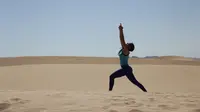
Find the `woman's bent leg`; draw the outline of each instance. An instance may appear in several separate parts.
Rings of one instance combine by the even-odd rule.
[[[139,87],[139,88],[145,92],[147,92],[147,91],[141,83],[137,81],[137,80],[132,72],[130,74],[130,71],[127,75],[126,73],[127,78],[134,84]]]
[[[116,71],[110,75],[109,82],[109,91],[112,91],[114,84],[114,79],[117,78],[121,77],[125,75],[125,71],[122,69],[120,69]]]

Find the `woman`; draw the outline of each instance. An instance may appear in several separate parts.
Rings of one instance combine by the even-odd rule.
[[[114,79],[117,78],[121,77],[126,75],[126,76],[131,82],[137,86],[142,90],[145,92],[147,92],[147,91],[141,83],[137,81],[133,73],[132,72],[132,68],[129,66],[128,61],[130,52],[134,51],[135,47],[133,43],[128,43],[126,44],[124,39],[123,28],[122,24],[120,22],[119,29],[120,40],[122,48],[119,52],[118,54],[119,56],[120,61],[121,69],[120,69],[116,71],[112,74],[110,76],[109,87],[109,91],[112,91],[114,84]]]

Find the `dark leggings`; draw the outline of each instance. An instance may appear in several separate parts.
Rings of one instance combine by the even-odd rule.
[[[147,92],[147,91],[141,83],[137,81],[135,77],[132,72],[132,68],[129,66],[122,66],[122,68],[116,71],[110,75],[109,87],[109,91],[112,91],[114,84],[114,79],[117,78],[121,77],[126,75],[126,76],[131,82],[137,86],[142,90],[145,92]]]

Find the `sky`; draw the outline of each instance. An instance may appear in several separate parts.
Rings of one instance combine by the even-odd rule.
[[[119,39],[118,25],[122,22],[124,29],[124,33],[126,42],[134,42],[136,49],[130,56],[138,56],[142,57],[147,56],[152,56],[175,55],[190,57],[200,57],[200,32],[200,0],[0,0],[0,57],[32,56],[86,56],[109,57],[116,57],[117,53],[121,46]]]

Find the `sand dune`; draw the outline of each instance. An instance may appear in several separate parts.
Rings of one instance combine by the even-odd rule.
[[[136,61],[134,60],[138,64],[132,64],[136,78],[147,88],[148,93],[143,93],[141,90],[131,83],[124,77],[116,79],[114,89],[111,93],[108,90],[108,79],[110,74],[119,68],[118,60],[113,58],[86,58],[82,57],[77,58],[73,57],[22,57],[18,58],[0,58],[0,112],[200,112],[200,69],[199,62],[192,61],[189,63],[181,65],[184,61],[179,60],[178,64],[171,61],[163,60],[159,62],[156,62],[157,59],[149,61],[140,59]]]
[[[119,59],[117,58],[112,58],[94,57],[84,57],[66,56],[27,56],[25,57],[14,57],[4,58],[0,58],[0,66],[10,66],[19,65],[36,64],[119,64]],[[163,57],[153,58],[149,58],[151,59],[145,58],[130,58],[129,64],[138,64],[163,65],[191,65],[200,66],[200,60],[194,60],[190,58],[187,58],[175,56],[161,56]]]

